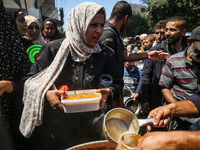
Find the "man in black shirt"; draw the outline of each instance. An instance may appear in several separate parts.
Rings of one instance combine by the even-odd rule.
[[[155,61],[163,59],[168,57],[168,54],[162,53],[163,55],[159,55],[161,54],[161,52],[157,51],[148,52],[146,53],[132,54],[128,54],[127,51],[124,51],[125,49],[123,42],[120,36],[120,32],[123,32],[129,22],[132,15],[132,9],[129,3],[125,1],[118,1],[113,8],[111,15],[108,21],[105,25],[104,27],[104,31],[101,37],[99,42],[113,49],[115,53],[116,58],[120,69],[120,75],[123,76],[124,68],[124,61],[135,61],[139,60],[148,59]]]
[[[129,3],[125,1],[118,1],[113,8],[111,15],[107,23],[105,23],[104,30],[104,31],[99,41],[99,43],[103,44],[109,47],[114,51],[117,61],[119,69],[119,73],[123,78],[124,70],[124,61],[134,61],[146,59],[154,60],[154,61],[163,59],[168,57],[168,53],[166,56],[166,54],[160,55],[162,53],[159,51],[155,51],[144,53],[130,54],[126,51],[122,40],[120,36],[120,32],[123,32],[130,20],[132,13],[132,9]],[[123,104],[124,103],[119,103],[122,104],[121,106],[123,106]]]

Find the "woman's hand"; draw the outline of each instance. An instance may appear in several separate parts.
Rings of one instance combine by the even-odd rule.
[[[11,82],[9,81],[4,80],[0,81],[0,97],[4,92],[8,93],[11,93],[13,90],[13,86]]]
[[[103,109],[106,103],[108,97],[111,93],[111,90],[109,88],[105,88],[103,89],[98,89],[97,92],[100,93],[101,93],[102,97],[101,101],[100,102],[100,109]]]
[[[47,101],[48,100],[50,104],[53,109],[60,108],[61,110],[65,110],[63,108],[63,104],[61,102],[59,98],[59,95],[64,94],[66,93],[64,91],[56,90],[49,90],[48,92],[47,90],[46,97]]]

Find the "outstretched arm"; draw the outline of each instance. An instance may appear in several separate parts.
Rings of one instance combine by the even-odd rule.
[[[165,53],[161,51],[155,51],[140,53],[130,53],[130,54],[126,52],[128,51],[124,50],[124,57],[125,61],[131,61],[129,62],[135,61],[147,59],[149,59],[153,61],[163,61],[163,60],[168,58],[169,56],[169,54],[167,53]]]
[[[162,61],[169,58],[171,56],[169,54],[161,51],[151,51],[146,53],[148,53],[148,59],[154,61]]]
[[[176,117],[197,117],[199,114],[198,110],[194,104],[190,101],[188,100],[185,100],[181,101],[169,104],[165,106],[161,106],[152,110],[149,114],[147,118],[154,118],[153,126],[158,127],[163,127],[167,125],[168,121],[168,119],[162,119],[164,118],[171,117],[169,118]],[[149,131],[151,130],[151,126],[147,126],[147,127]]]

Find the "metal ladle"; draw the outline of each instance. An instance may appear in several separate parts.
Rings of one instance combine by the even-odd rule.
[[[123,133],[128,132],[138,133],[140,128],[140,126],[149,125],[147,124],[152,124],[154,120],[154,118],[144,119],[137,119],[137,117],[130,111],[126,109],[122,108],[116,108],[114,109],[113,109],[108,112],[107,113],[104,118],[103,125],[103,130],[106,137],[108,141],[112,143],[117,145],[118,142],[120,137]]]

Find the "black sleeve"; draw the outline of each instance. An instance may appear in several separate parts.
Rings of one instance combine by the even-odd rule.
[[[28,77],[29,77],[39,72],[49,66],[53,60],[63,40],[64,39],[58,39],[60,40],[56,40],[48,43],[43,44],[41,49],[36,59],[34,64],[32,66],[29,73],[28,72]]]
[[[116,59],[114,56],[111,60],[110,58],[110,64],[108,64],[108,68],[110,68],[109,71],[109,75],[110,73],[113,77],[113,84],[109,87],[113,92],[113,94],[118,95],[120,95],[122,93],[122,89],[124,85],[124,84],[123,80],[119,74],[118,70],[117,72],[118,68],[116,65],[117,64]],[[109,67],[110,66],[112,67]]]
[[[18,95],[19,93],[23,93],[24,80],[23,79],[19,81],[12,81],[14,82],[13,89],[12,93],[10,93],[14,96]]]
[[[142,96],[141,94],[142,98],[141,99],[143,103],[145,102],[149,102],[151,94],[151,85],[152,81],[153,67],[153,61],[149,60],[146,60],[144,64],[144,66],[142,72]]]
[[[150,98],[151,100],[151,96],[152,80],[154,71],[155,63],[157,62],[153,61],[150,61],[152,60],[147,59],[144,64],[144,66],[142,72],[142,86],[141,90],[142,90],[141,100],[144,104],[144,102],[149,102]],[[151,48],[150,49],[149,51],[160,50],[161,48],[161,44],[162,43],[158,44]]]
[[[104,30],[102,35],[99,41],[100,44],[103,44],[113,49],[114,50],[115,50],[115,46],[116,38],[114,34],[111,30]]]
[[[118,67],[116,58],[113,52],[110,48],[105,46],[101,46],[102,48],[108,52],[108,56],[109,58],[107,60],[105,71],[105,73],[110,74],[113,78],[113,84],[108,87],[109,88],[111,89],[111,92],[116,99],[113,100],[120,100],[118,99],[120,94],[122,93],[122,89],[124,85],[123,78],[120,76],[119,71],[119,67]]]

